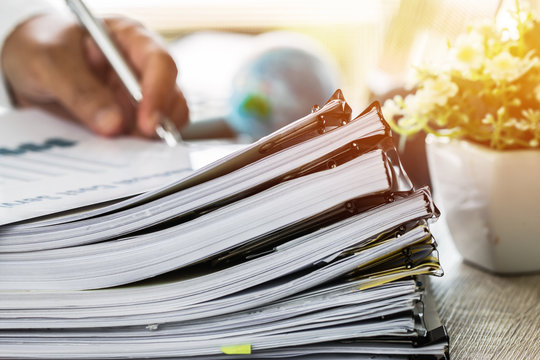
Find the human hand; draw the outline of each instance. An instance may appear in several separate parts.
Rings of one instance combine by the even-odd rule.
[[[31,18],[16,28],[5,41],[2,56],[2,68],[17,105],[23,107],[39,107],[76,120],[101,135],[112,136],[128,133],[134,133],[149,137],[155,137],[155,129],[162,115],[167,116],[180,128],[188,122],[188,111],[185,99],[176,84],[177,68],[164,46],[156,37],[138,23],[125,18],[112,18],[105,21],[111,35],[130,63],[140,80],[143,98],[139,105],[135,108],[121,82],[91,38],[74,20],[56,15],[47,14]]]

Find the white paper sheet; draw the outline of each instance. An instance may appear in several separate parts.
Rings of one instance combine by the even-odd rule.
[[[0,225],[134,195],[163,186],[189,174],[191,170],[188,148],[182,146],[171,148],[161,142],[131,137],[107,139],[95,135],[79,125],[53,117],[45,113],[34,110],[4,112],[0,116]]]

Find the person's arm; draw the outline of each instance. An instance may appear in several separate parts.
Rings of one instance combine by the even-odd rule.
[[[88,34],[79,26],[74,17],[61,14],[45,14],[32,17],[15,28],[9,35],[4,44],[2,56],[2,67],[6,81],[10,87],[17,106],[26,107],[39,107],[75,120],[104,136],[113,136],[125,133],[136,133],[155,138],[155,128],[162,114],[167,116],[180,128],[188,122],[188,110],[185,100],[176,83],[177,67],[160,39],[135,21],[124,18],[108,18],[105,24],[139,77],[144,98],[138,108],[134,107],[120,81]]]

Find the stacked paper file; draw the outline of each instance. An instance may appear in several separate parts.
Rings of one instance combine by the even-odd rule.
[[[426,292],[426,275],[442,275],[428,221],[438,216],[428,189],[413,189],[392,144],[389,129],[376,102],[352,120],[350,108],[339,91],[323,107],[271,135],[164,188],[114,203],[0,227],[0,358],[19,359],[192,359],[297,358],[301,359],[446,358],[449,341]]]

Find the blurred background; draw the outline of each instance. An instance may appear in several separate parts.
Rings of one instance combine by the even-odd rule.
[[[283,30],[297,32],[313,39],[332,56],[340,72],[340,84],[348,100],[354,105],[364,106],[373,92],[380,93],[402,84],[411,66],[423,62],[443,61],[446,44],[475,20],[494,18],[499,8],[513,6],[514,0],[343,0],[324,1],[286,0],[258,1],[246,0],[87,0],[88,4],[99,14],[122,14],[135,18],[173,42],[200,31],[216,31],[253,36],[270,31]],[[216,49],[207,49],[207,58],[198,62],[203,71],[210,71],[207,66],[210,62],[218,70],[222,65],[222,56],[231,57],[226,52],[243,51],[241,40],[231,37],[215,43]],[[185,76],[200,69],[182,69]],[[179,58],[190,55],[177,53]]]
[[[308,113],[314,104],[323,104],[336,88],[340,88],[357,114],[373,99],[382,102],[390,96],[407,91],[405,86],[416,64],[444,65],[447,43],[452,41],[472,23],[486,18],[505,22],[506,10],[515,5],[515,0],[346,0],[320,1],[290,0],[258,1],[238,0],[87,0],[88,5],[100,15],[121,14],[135,18],[164,37],[179,67],[179,82],[190,107],[192,125],[187,130],[187,137],[211,137],[246,136],[248,140],[253,140]],[[405,160],[414,166],[421,163],[420,169],[411,169],[419,184],[428,182],[423,157],[423,139],[408,145],[409,156],[417,160]],[[529,5],[537,11],[537,1]]]

